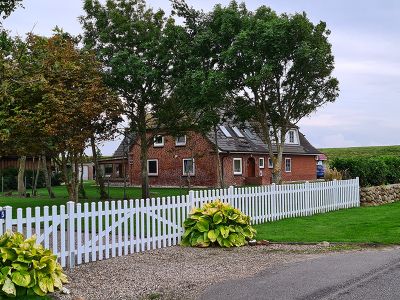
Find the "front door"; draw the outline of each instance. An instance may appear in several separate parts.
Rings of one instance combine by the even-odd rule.
[[[248,158],[247,163],[247,176],[250,177],[255,177],[255,159],[253,157],[249,157],[251,158]]]

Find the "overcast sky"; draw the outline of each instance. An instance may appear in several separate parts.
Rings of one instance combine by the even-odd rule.
[[[266,5],[280,13],[284,12],[291,13],[305,11],[313,22],[325,21],[332,32],[330,38],[336,63],[335,74],[340,84],[340,95],[335,103],[327,105],[311,116],[300,122],[301,130],[315,147],[339,147],[400,144],[400,123],[399,119],[400,107],[400,17],[400,1],[396,0],[375,1],[363,0],[291,0],[255,1],[245,1],[248,8],[253,10],[262,5]],[[81,27],[76,17],[83,14],[81,0],[23,0],[25,9],[19,9],[4,22],[4,26],[15,34],[22,35],[32,30],[35,34],[49,35],[56,25],[73,34],[81,34]],[[228,4],[228,0],[188,0],[187,2],[194,7],[208,11],[217,3]],[[150,6],[170,11],[169,0],[147,0]],[[111,155],[117,146],[119,141],[104,144],[102,151],[104,155]]]

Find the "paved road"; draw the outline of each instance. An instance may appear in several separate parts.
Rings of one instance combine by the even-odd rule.
[[[301,262],[288,264],[284,266],[263,271],[253,277],[217,284],[209,287],[199,299],[233,300],[238,299],[283,299],[287,300],[292,299],[306,300],[313,299],[339,299],[343,300],[358,299],[368,300],[385,299],[400,299],[400,248],[386,250],[376,250],[357,252],[335,254]]]

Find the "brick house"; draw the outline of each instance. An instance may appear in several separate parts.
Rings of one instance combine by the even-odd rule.
[[[190,132],[183,136],[175,137],[164,135],[155,136],[153,144],[148,151],[148,165],[149,180],[150,186],[198,186],[213,187],[218,185],[218,165],[216,155],[215,138],[213,132],[205,135],[194,132]],[[272,172],[272,163],[268,156],[267,146],[263,143],[261,139],[249,125],[245,129],[225,124],[218,127],[217,133],[218,151],[221,160],[225,185],[264,184],[271,184]],[[283,181],[316,180],[316,158],[321,153],[311,145],[297,127],[293,127],[288,133],[284,150],[282,166]],[[132,139],[129,149],[129,181],[131,185],[141,185],[140,156],[140,147],[138,139]]]

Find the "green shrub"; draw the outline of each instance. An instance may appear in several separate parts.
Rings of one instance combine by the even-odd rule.
[[[36,235],[26,240],[21,233],[14,233],[8,232],[0,237],[0,287],[2,292],[8,297],[14,297],[28,295],[36,295],[43,296],[50,292],[54,292],[57,289],[61,290],[63,283],[68,283],[67,278],[60,265],[56,260],[57,256],[52,254],[51,250],[44,249],[42,245],[36,244]]]
[[[345,178],[352,178],[359,177],[361,186],[373,186],[385,184],[400,183],[400,158],[395,156],[380,156],[378,157],[358,157],[336,158],[329,162],[331,168],[335,168],[343,174],[345,174]]]
[[[3,176],[3,191],[17,190],[17,183],[18,169],[14,168],[7,168],[9,169],[0,170],[0,181]],[[33,175],[33,170],[26,170],[25,173],[26,182],[26,186],[27,190],[32,189]],[[60,173],[52,173],[51,182],[52,186],[58,186],[62,183]],[[41,188],[45,187],[45,181],[44,174],[40,170],[37,184],[37,188]],[[0,190],[1,188],[1,180],[0,182]]]
[[[234,208],[228,204],[223,203],[218,200],[213,202],[205,204],[202,208],[194,208],[184,223],[185,231],[183,235],[181,244],[185,246],[192,246],[203,247],[216,246],[218,245],[222,247],[242,246],[248,243],[247,241],[254,238],[256,231],[250,224],[250,218],[244,214],[239,210]]]

